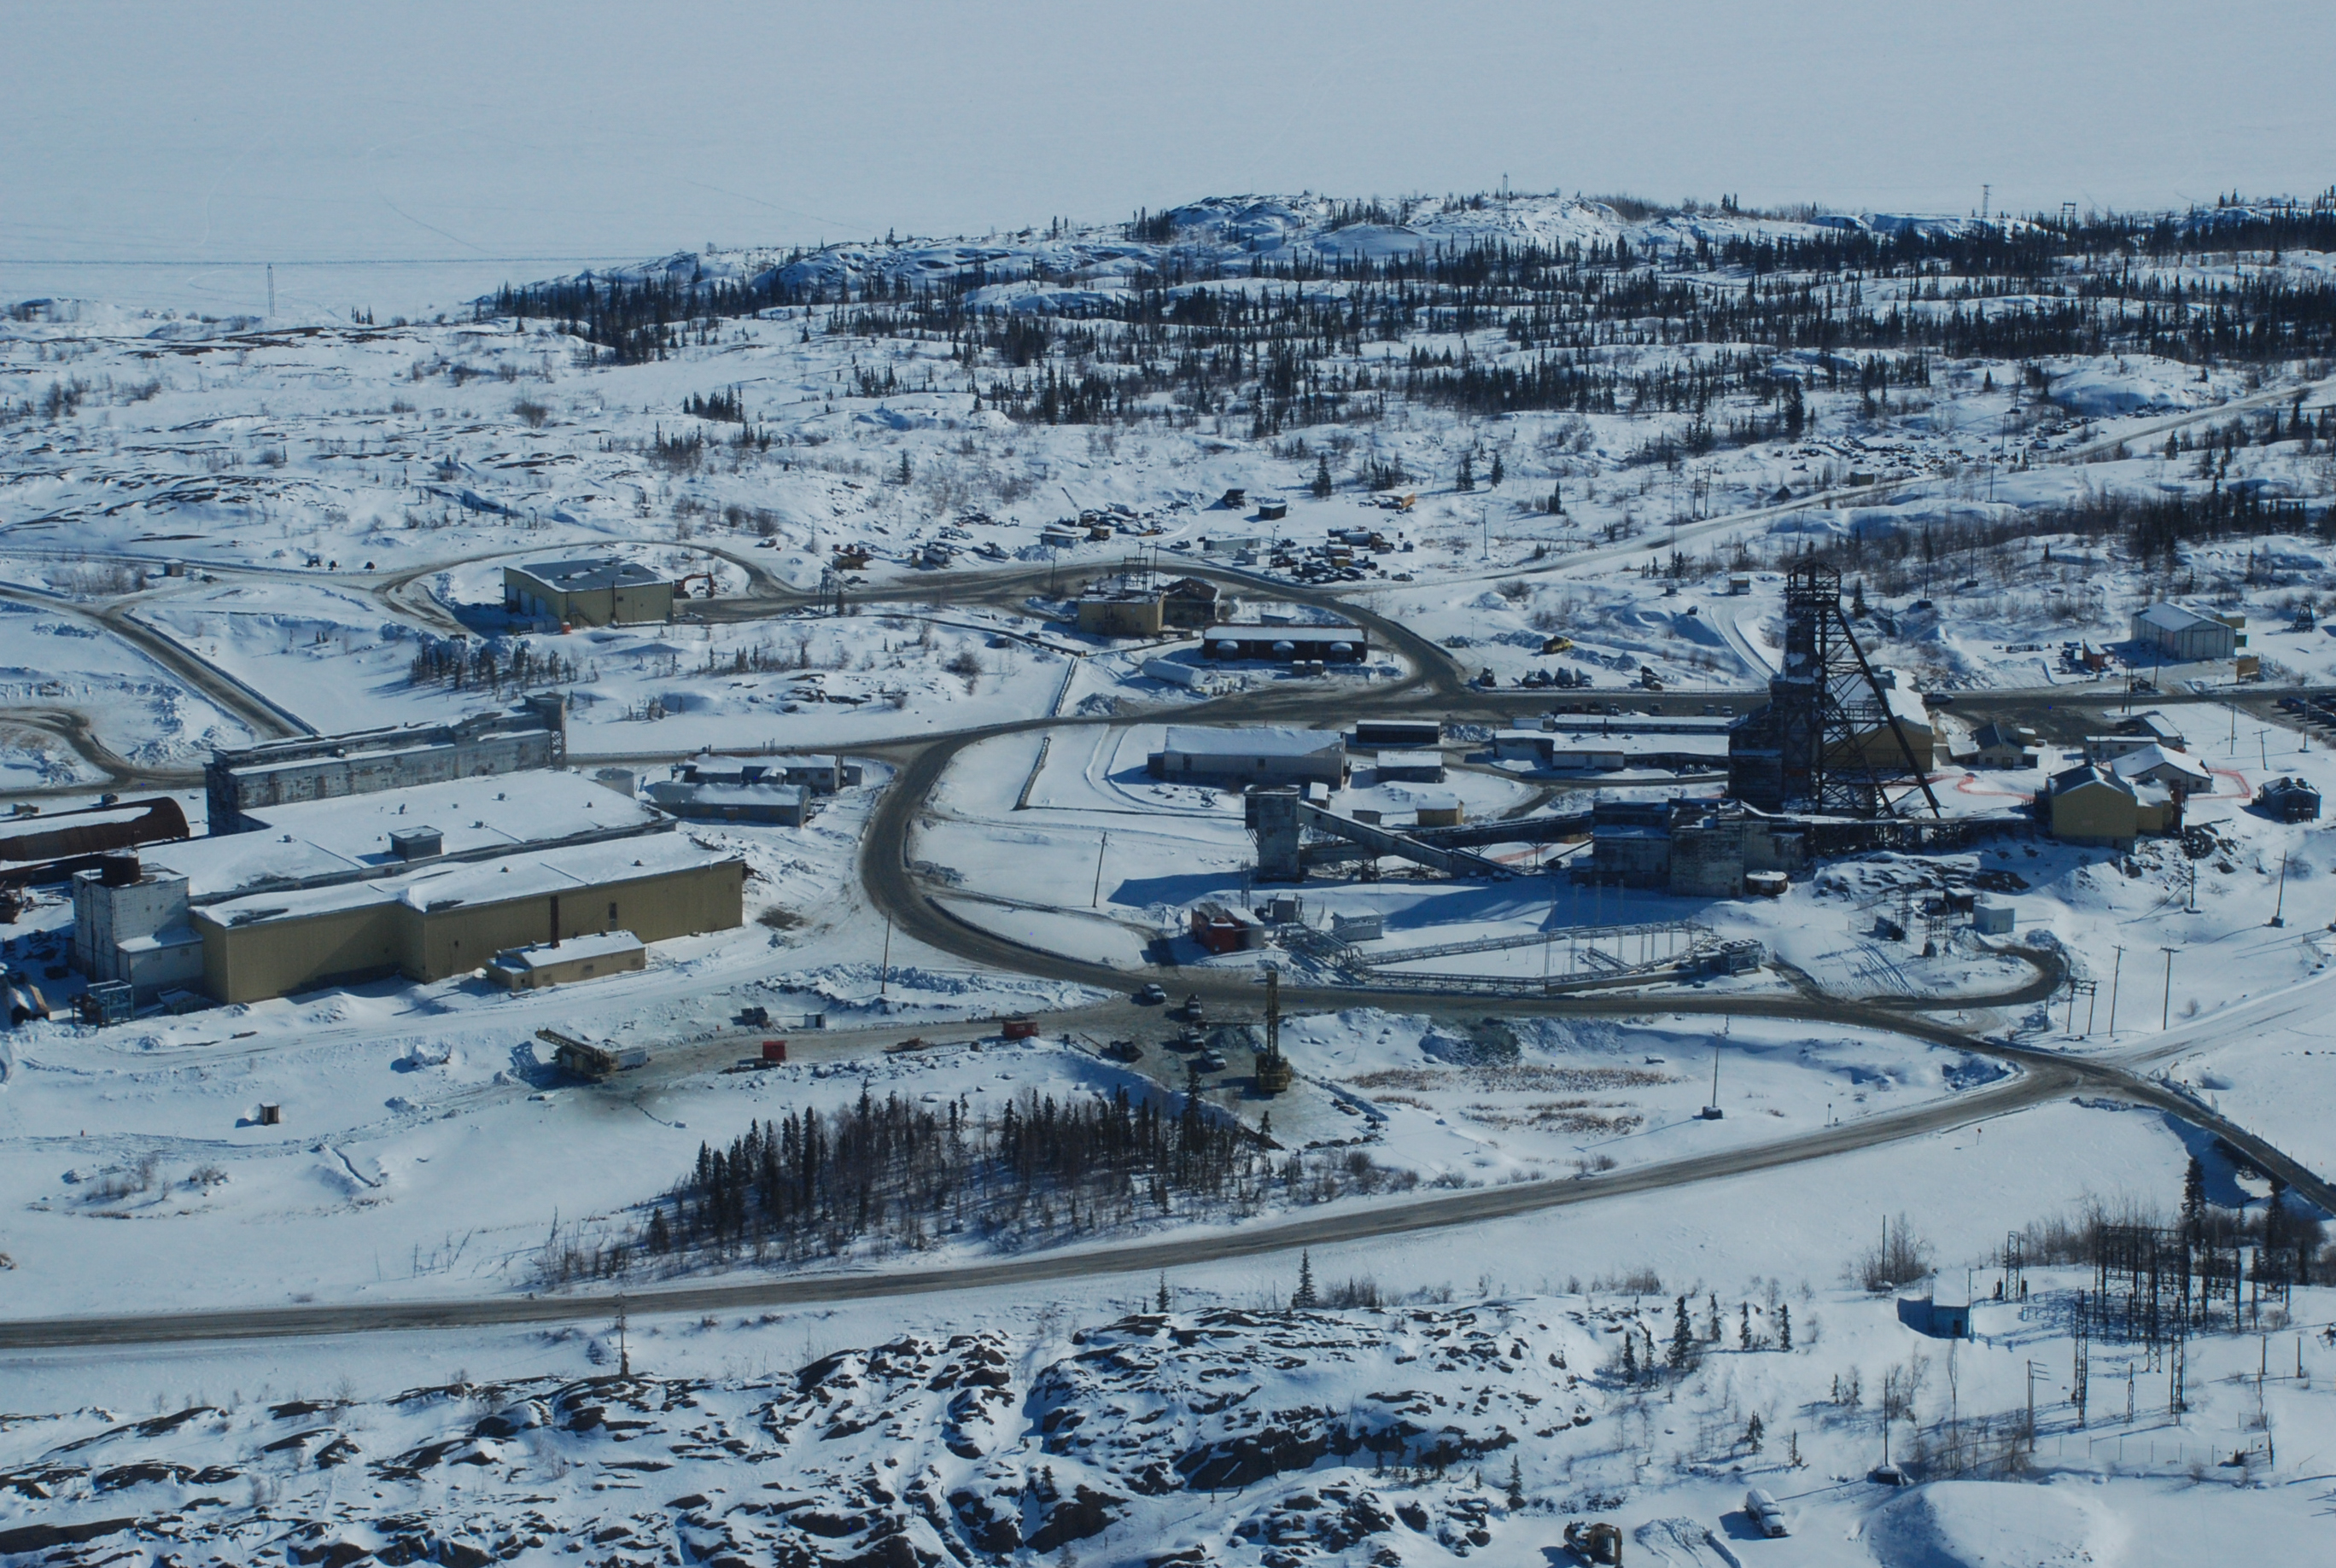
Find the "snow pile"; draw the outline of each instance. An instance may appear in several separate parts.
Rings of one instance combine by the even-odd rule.
[[[2122,1533],[2098,1505],[2062,1486],[2042,1487],[2000,1482],[1941,1482],[1919,1488],[1879,1511],[1867,1537],[1878,1560],[1888,1568],[2066,1568],[2113,1562]]]
[[[2090,417],[2113,417],[2148,411],[2174,411],[2195,406],[2195,374],[2174,363],[2119,361],[2116,368],[2090,366],[2054,379],[2050,392],[2052,400],[2069,411]]]
[[[809,992],[842,1009],[875,1006],[880,982],[894,1011],[900,1006],[984,1008],[1004,1005],[1052,1010],[1089,1004],[1103,1000],[1100,992],[1071,982],[969,971],[945,971],[899,963],[881,970],[878,964],[853,962],[773,976],[765,982],[775,990]]]

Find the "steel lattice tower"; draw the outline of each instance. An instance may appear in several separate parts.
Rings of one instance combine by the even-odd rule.
[[[1832,567],[1806,562],[1791,569],[1786,587],[1782,671],[1770,681],[1770,703],[1731,734],[1731,792],[1757,808],[1867,818],[1889,815],[1896,808],[1890,790],[1919,786],[1934,816],[1940,811],[1909,739],[1841,610],[1841,573]]]

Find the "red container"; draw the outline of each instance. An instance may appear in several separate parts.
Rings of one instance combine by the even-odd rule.
[[[767,1062],[785,1062],[787,1059],[787,1042],[783,1040],[765,1040],[761,1042],[761,1059]]]
[[[1018,1017],[1005,1020],[1002,1026],[1002,1035],[1004,1039],[1014,1040],[1033,1038],[1038,1033],[1038,1026],[1035,1020]]]

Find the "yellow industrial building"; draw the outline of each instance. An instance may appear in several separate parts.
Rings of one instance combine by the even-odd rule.
[[[503,568],[505,609],[512,615],[537,617],[569,626],[595,626],[667,622],[673,615],[676,583],[641,565],[613,558],[532,563]]]
[[[2162,784],[2132,782],[2107,766],[2087,763],[2064,770],[2052,778],[2047,804],[2052,836],[2070,843],[2128,847],[2136,837],[2179,832],[2182,822],[2182,802],[2177,794]]]
[[[191,923],[202,944],[204,989],[223,1003],[255,1001],[339,982],[397,975],[417,982],[433,982],[486,965],[500,953],[552,940],[628,931],[646,943],[737,926],[743,920],[744,862],[698,849],[679,835],[663,835],[526,855],[287,895],[259,895],[192,910]]]
[[[692,841],[666,813],[572,772],[541,771],[479,778],[265,808],[265,821],[246,816],[250,830],[151,847],[145,859],[75,877],[75,922],[139,962],[141,1003],[169,990],[201,990],[219,1002],[251,1002],[325,985],[399,975],[425,983],[488,966],[498,953],[554,940],[628,932],[647,944],[742,924],[745,862]]]

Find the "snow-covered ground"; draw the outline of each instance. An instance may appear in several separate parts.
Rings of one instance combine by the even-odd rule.
[[[1463,1000],[1292,1011],[1280,1036],[1298,1083],[1269,1105],[1254,1094],[1247,1016],[1180,1051],[1090,986],[971,967],[891,929],[855,876],[869,820],[910,742],[977,728],[910,825],[910,870],[942,911],[1041,952],[1143,972],[1162,940],[1218,988],[1262,961],[1319,983],[1337,917],[1379,917],[1357,953],[1413,977],[1535,981],[1608,925],[1626,963],[1700,936],[1758,940],[1776,963],[1695,996],[1875,998],[1970,1031],[2154,1072],[2318,1172],[2336,1167],[2325,1121],[2331,839],[2249,804],[2279,774],[2336,791],[2336,761],[2220,664],[2166,670],[2126,641],[2133,611],[2166,596],[2244,620],[2270,691],[2336,681],[2328,361],[2147,352],[2022,354],[1761,347],[1757,310],[1823,295],[1831,324],[1980,319],[2092,289],[2118,304],[2312,287],[2328,256],[2186,244],[2018,281],[1924,266],[1795,276],[1774,260],[1844,235],[1914,233],[1979,248],[2044,231],[1880,214],[1651,212],[1562,196],[1340,204],[1313,196],[1200,200],[1145,224],[671,256],[599,278],[764,288],[766,307],[686,321],[621,354],[546,309],[359,324],[310,307],[271,322],[58,298],[0,321],[0,786],[62,792],[185,785],[257,705],[322,731],[438,718],[557,690],[579,765],[824,750],[886,758],[800,829],[693,826],[751,865],[745,926],[658,946],[647,971],[545,994],[386,982],[100,1029],[35,1020],[0,1037],[0,1248],[9,1317],[557,1293],[568,1255],[631,1244],[707,1145],[871,1096],[975,1118],[1113,1093],[1246,1133],[1258,1179],[1237,1202],[1056,1214],[1009,1234],[938,1223],[910,1244],[837,1229],[818,1257],[634,1255],[597,1289],[1099,1254],[1047,1285],[634,1321],[284,1344],[11,1355],[0,1418],[0,1553],[59,1545],[94,1563],[144,1530],[235,1560],[480,1563],[492,1557],[930,1567],[1027,1553],[1071,1563],[1550,1563],[1567,1516],[1621,1518],[1638,1562],[1940,1564],[2195,1562],[2208,1541],[2306,1561],[2325,1499],[2327,1286],[2193,1338],[2179,1420],[2162,1360],[2095,1324],[2089,1425],[2067,1406],[2078,1270],[2039,1267],[1951,1353],[1848,1278],[1883,1216],[1913,1215],[1946,1300],[1990,1288],[2006,1231],[2084,1211],[2169,1210],[2194,1155],[2219,1209],[2269,1224],[2271,1188],[2185,1123],[2096,1099],[1989,1112],[2000,1060],[1863,1028],[1669,1012],[1658,990],[1611,1019],[1484,1018]],[[2187,803],[2191,838],[2081,849],[2016,828],[1953,854],[1833,859],[1776,899],[1680,899],[1572,883],[1572,845],[1489,846],[1508,880],[1319,875],[1292,892],[1318,944],[1209,958],[1183,933],[1196,902],[1257,903],[1240,796],[1149,778],[1167,716],[1210,695],[1143,673],[1152,656],[1195,662],[1192,634],[1116,641],[1076,634],[1068,601],[1123,570],[1219,570],[1247,614],[1328,618],[1337,595],[1426,637],[1464,678],[1613,702],[1643,675],[1718,721],[1753,706],[1781,662],[1783,568],[1813,548],[1842,569],[1860,643],[1913,691],[1947,691],[1933,786],[1958,815],[2024,808],[2079,739],[2066,724],[2029,770],[1963,766],[1975,712],[2158,682],[2212,782]],[[1430,806],[1478,823],[1717,788],[1654,770],[1555,780],[1495,763],[1479,726],[1451,732],[1442,783],[1383,779],[1365,757],[1329,806],[1402,828]],[[1289,1312],[1300,1265],[1284,1252],[1114,1276],[1111,1253],[1539,1182],[1535,1213],[1313,1248],[1304,1265],[1338,1312]],[[1481,244],[1568,256],[1642,302],[1572,347],[1558,319],[1368,276]],[[671,624],[556,632],[503,613],[505,565],[618,554],[689,582]],[[1340,727],[1415,665],[1377,637],[1362,668],[1208,672],[1275,721]],[[1700,1154],[1750,1155],[1918,1106],[1944,1130],[1728,1178],[1572,1200]],[[546,1025],[647,1046],[649,1065],[593,1087],[551,1070]],[[62,964],[65,906],[42,893],[6,934],[19,976]],[[1951,884],[2010,905],[2012,935],[1981,939],[1925,905]],[[1697,1367],[1632,1386],[1619,1358],[1664,1354],[1683,1295]],[[1903,1495],[1864,1482],[1908,1380],[1893,1451],[1931,1484]],[[1756,1483],[1786,1500],[1792,1540],[1754,1540],[1739,1505]],[[1254,324],[1311,311],[1302,349],[1273,366]],[[1990,1006],[2057,962],[2089,992]],[[2142,508],[2219,518],[2159,540]],[[1578,374],[1579,398],[1485,390]],[[786,1066],[725,1072],[783,1035]],[[2016,1432],[2035,1364],[2042,1430]],[[1010,1042],[996,1019],[1057,1014]]]

